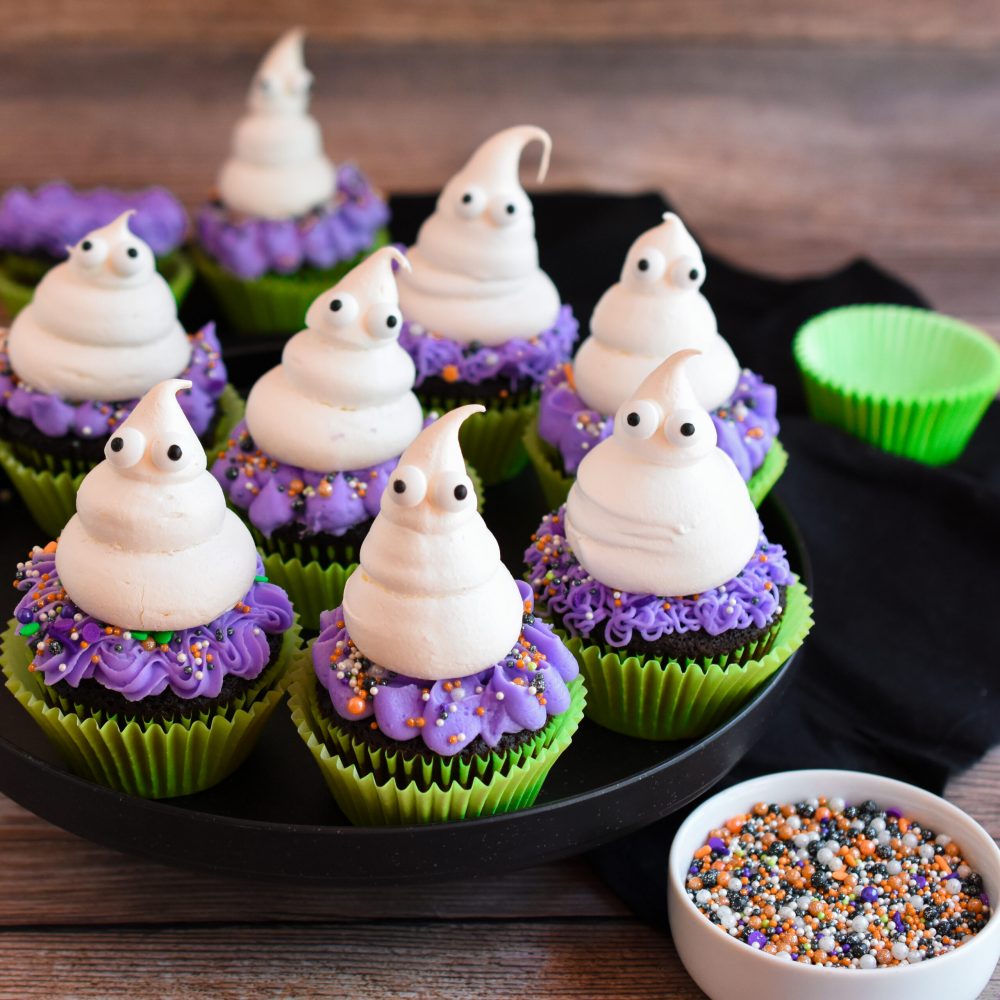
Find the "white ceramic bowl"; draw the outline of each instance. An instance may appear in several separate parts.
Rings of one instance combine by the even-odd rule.
[[[871,799],[884,808],[894,808],[956,841],[969,865],[981,875],[993,909],[1000,904],[1000,850],[986,831],[968,815],[942,798],[908,784],[880,776],[857,772],[820,769],[784,772],[753,779],[724,790],[703,803],[688,816],[674,838],[668,862],[668,910],[672,936],[682,962],[699,987],[713,1000],[938,1000],[971,1000],[981,994],[1000,958],[1000,917],[994,912],[982,931],[957,950],[918,964],[870,970],[825,968],[782,960],[732,938],[706,919],[685,892],[686,875],[694,852],[704,843],[707,833],[735,815],[745,813],[757,802],[796,802],[816,796],[841,797],[851,804]]]

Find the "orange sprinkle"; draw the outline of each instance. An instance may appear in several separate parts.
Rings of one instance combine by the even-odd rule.
[[[455,365],[446,365],[442,370],[442,378],[447,382],[451,383],[457,381],[459,378],[459,368]]]
[[[365,710],[365,699],[358,696],[350,698],[347,704],[347,708],[350,713],[354,715],[359,715]]]

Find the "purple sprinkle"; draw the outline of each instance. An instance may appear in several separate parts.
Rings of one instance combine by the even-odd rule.
[[[898,819],[902,817],[902,813],[898,810],[894,808],[890,808],[885,810],[885,815],[891,817]]]
[[[746,938],[746,943],[753,947],[762,948],[767,942],[767,937],[761,932],[757,930],[753,930]]]
[[[689,869],[689,874],[693,876],[697,874],[700,870],[698,866],[694,864],[692,864]]]
[[[918,875],[913,879],[918,888],[922,889],[926,887],[927,883],[927,880],[924,876]]]
[[[980,896],[981,901],[987,906],[991,905],[990,904],[990,900],[988,894],[984,891]]]
[[[94,622],[87,622],[83,627],[81,634],[85,641],[92,644],[96,642],[100,639],[102,632],[101,628]]]
[[[729,850],[724,842],[721,838],[713,837],[708,840],[708,845],[713,851],[721,853],[724,855],[729,855]]]
[[[902,934],[905,929],[904,924],[900,915],[899,911],[894,911],[893,915],[893,919],[898,932],[898,933]]]
[[[870,903],[874,903],[878,897],[878,892],[873,886],[866,886],[860,891],[860,896],[863,901]]]

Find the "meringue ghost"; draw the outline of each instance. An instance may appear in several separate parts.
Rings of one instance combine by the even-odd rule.
[[[69,250],[69,258],[48,271],[37,286],[32,301],[15,317],[8,334],[7,346],[13,371],[29,388],[56,395],[69,402],[127,400],[137,397],[159,381],[178,375],[189,364],[192,347],[178,320],[176,302],[166,281],[157,271],[152,249],[129,230],[130,209],[108,224],[89,233]]]
[[[293,29],[284,34],[265,56],[255,76],[248,95],[248,113],[238,122],[234,132],[230,157],[223,165],[217,183],[220,197],[227,207],[256,217],[279,220],[301,216],[330,200],[335,192],[335,170],[324,153],[322,135],[318,124],[308,112],[313,77],[303,62],[303,30]]]
[[[594,309],[590,322],[591,336],[583,342],[573,362],[575,387],[586,405],[604,414],[614,414],[639,385],[667,356],[688,347],[701,353],[687,365],[686,373],[700,405],[711,411],[725,402],[735,391],[741,368],[729,344],[719,335],[715,315],[700,289],[706,274],[702,253],[677,214],[666,212],[662,223],[639,236],[628,251],[619,282],[608,288]]]
[[[760,531],[759,519],[744,483],[731,459],[716,446],[716,431],[709,413],[700,405],[685,370],[699,352],[686,349],[673,354],[655,369],[616,413],[613,433],[584,457],[566,503],[565,534],[579,562],[597,581],[621,591],[662,596],[683,596],[699,593],[727,582],[743,569],[755,551]]]
[[[265,374],[253,387],[247,400],[246,419],[252,438],[268,456],[317,472],[366,468],[397,456],[419,433],[423,423],[422,409],[412,389],[415,378],[415,364],[397,341],[402,325],[392,263],[406,270],[409,262],[397,249],[388,246],[375,252],[312,303],[306,315],[306,329],[295,335],[284,347],[281,364]]]
[[[204,625],[235,605],[248,591],[256,574],[257,553],[250,532],[227,506],[220,486],[207,470],[206,454],[177,401],[176,393],[192,386],[188,380],[169,379],[152,388],[113,434],[105,447],[105,459],[84,478],[77,496],[77,512],[63,530],[56,552],[56,567],[65,590],[84,612],[112,625],[132,630],[169,631]]]
[[[552,281],[539,267],[532,205],[519,180],[520,155],[527,144],[537,141],[544,148],[537,179],[544,180],[551,150],[550,135],[537,126],[523,125],[503,130],[485,141],[441,192],[434,213],[421,225],[415,245],[408,250],[412,273],[400,277],[400,300],[405,319],[458,342],[495,345],[516,337],[531,337],[553,326],[560,311],[560,297]]]
[[[465,467],[458,436],[462,421],[486,408],[475,403],[451,410],[425,429],[405,451],[383,495],[381,509],[360,549],[360,566],[347,581],[342,608],[347,630],[359,650],[377,665],[408,676],[428,680],[466,676],[490,666],[508,654],[521,634],[523,607],[517,585],[500,558],[499,546],[478,512],[475,491]]]

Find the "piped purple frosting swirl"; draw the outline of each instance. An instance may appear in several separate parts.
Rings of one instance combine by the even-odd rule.
[[[553,326],[528,339],[515,338],[494,346],[483,346],[476,343],[464,344],[447,338],[446,334],[431,333],[417,323],[404,322],[399,339],[400,345],[411,355],[417,370],[416,387],[429,378],[438,376],[448,382],[460,382],[474,385],[496,378],[508,380],[513,391],[525,386],[531,388],[541,383],[550,369],[568,362],[578,335],[578,323],[569,305],[563,305]]]
[[[56,570],[55,552],[36,548],[26,562],[18,564],[15,587],[24,594],[15,611],[16,620],[31,633],[23,637],[36,652],[30,670],[39,674],[47,685],[65,680],[73,689],[89,678],[135,702],[171,689],[180,698],[217,697],[227,674],[252,681],[266,668],[271,656],[266,635],[279,635],[292,626],[293,610],[284,590],[266,581],[259,558],[256,579],[239,605],[203,626],[166,633],[138,633],[117,629],[82,612],[64,591]]]
[[[718,435],[718,447],[732,459],[743,479],[747,482],[763,462],[779,430],[776,414],[777,396],[775,387],[750,370],[743,369],[735,392],[728,401],[710,414]],[[565,471],[573,475],[585,455],[613,431],[614,415],[607,416],[587,407],[573,386],[566,365],[549,371],[542,387],[538,427],[540,437],[558,449],[562,457]]]
[[[31,421],[39,431],[49,437],[56,438],[71,435],[85,439],[105,437],[131,413],[140,400],[66,402],[56,395],[35,390],[19,380],[9,363],[5,335],[0,341],[0,406],[8,410],[13,416]],[[198,437],[207,433],[216,415],[217,405],[227,382],[227,373],[214,323],[209,323],[198,332],[189,336],[192,346],[191,361],[177,377],[190,380],[193,388],[179,392],[177,399]]]
[[[332,204],[300,218],[284,220],[270,220],[238,215],[219,203],[207,203],[197,213],[196,224],[198,239],[203,249],[221,265],[241,280],[253,280],[267,273],[292,274],[305,267],[329,269],[371,248],[378,231],[389,222],[388,205],[355,166],[346,163],[337,169],[337,189]]]
[[[768,626],[779,611],[778,588],[795,582],[783,547],[768,542],[762,528],[757,549],[746,566],[732,581],[693,596],[657,596],[617,591],[593,579],[578,561],[563,533],[565,505],[554,514],[545,515],[525,553],[529,581],[537,600],[558,616],[570,633],[588,638],[599,633],[612,648],[627,647],[635,634],[652,643],[663,636],[702,630],[714,636],[735,629]]]
[[[453,756],[478,737],[494,748],[504,734],[542,730],[549,718],[567,711],[572,698],[566,684],[578,675],[578,663],[546,623],[534,617],[531,588],[518,581],[526,612],[520,640],[505,659],[469,677],[432,681],[411,678],[374,666],[353,646],[345,626],[341,607],[321,614],[320,633],[312,648],[313,665],[319,682],[328,691],[334,710],[345,720],[354,721],[373,717],[380,730],[393,740],[407,741],[419,738],[427,748],[442,756]]]
[[[0,201],[0,248],[22,254],[43,254],[57,260],[65,259],[67,246],[74,245],[88,233],[109,223],[130,208],[137,212],[128,224],[132,232],[148,244],[156,256],[162,256],[176,249],[184,241],[189,220],[179,201],[163,187],[154,187],[134,192],[119,192],[106,188],[78,191],[65,182],[52,182],[32,190],[19,186],[8,190]]]

